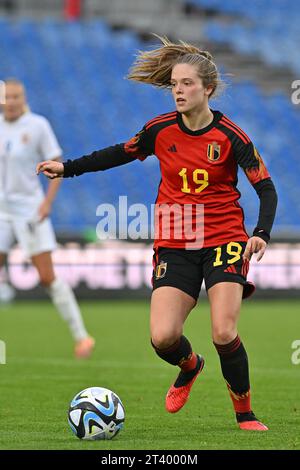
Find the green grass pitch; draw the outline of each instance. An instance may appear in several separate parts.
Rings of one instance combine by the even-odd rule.
[[[73,345],[66,326],[57,315],[50,302],[20,302],[0,308],[0,339],[6,342],[7,363],[0,366],[0,449],[46,449],[143,450],[226,449],[300,449],[299,425],[300,421],[300,365],[292,364],[292,342],[300,337],[300,300],[288,301],[247,301],[243,304],[239,332],[248,352],[250,363],[253,408],[259,418],[269,426],[269,432],[261,433],[239,431],[236,425],[230,399],[220,371],[219,361],[211,341],[208,303],[202,299],[187,320],[185,331],[196,351],[202,353],[206,359],[205,369],[194,385],[189,402],[177,415],[171,415],[164,411],[164,395],[177,374],[176,368],[164,363],[153,353],[149,340],[149,301],[140,301],[113,301],[81,302],[82,310],[89,330],[97,340],[97,347],[92,358],[86,361],[76,361],[73,357]],[[101,386],[112,389],[122,398],[126,412],[125,428],[113,441],[81,441],[72,434],[67,422],[68,404],[76,393],[89,386]]]

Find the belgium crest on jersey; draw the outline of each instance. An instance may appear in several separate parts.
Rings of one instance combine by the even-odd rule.
[[[210,144],[208,144],[207,149],[207,154],[208,160],[213,162],[218,160],[220,158],[221,152],[221,147],[217,142],[213,142]]]

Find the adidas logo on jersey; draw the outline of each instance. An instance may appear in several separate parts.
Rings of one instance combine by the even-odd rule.
[[[171,145],[168,149],[168,151],[173,152],[173,153],[178,151],[177,150],[177,149],[175,144]]]
[[[236,274],[237,274],[237,273],[236,269],[234,265],[229,266],[226,270],[225,268],[224,272],[226,272]]]

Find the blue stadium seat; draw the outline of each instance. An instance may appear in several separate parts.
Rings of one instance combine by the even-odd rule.
[[[189,0],[190,3],[203,8],[213,8],[222,13],[226,13],[232,15],[233,21],[213,20],[207,21],[204,27],[205,35],[210,39],[219,43],[229,43],[237,52],[248,54],[259,54],[264,61],[272,65],[281,65],[290,67],[294,72],[299,73],[300,69],[300,55],[299,50],[295,45],[299,43],[300,35],[300,30],[299,26],[300,16],[299,10],[296,3],[291,0],[278,0],[270,3],[270,0],[255,0],[250,3],[237,0],[229,0],[225,2],[220,0],[215,0],[211,2],[206,0]],[[234,21],[236,15],[243,17],[249,21],[240,22],[240,17]]]

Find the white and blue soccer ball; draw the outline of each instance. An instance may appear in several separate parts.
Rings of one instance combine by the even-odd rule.
[[[68,421],[71,428],[74,433],[78,438],[86,440],[108,440],[116,436],[123,427],[125,416],[125,412],[124,407],[118,395],[108,389],[99,387],[91,387],[83,390],[76,395],[71,402],[68,414]]]

